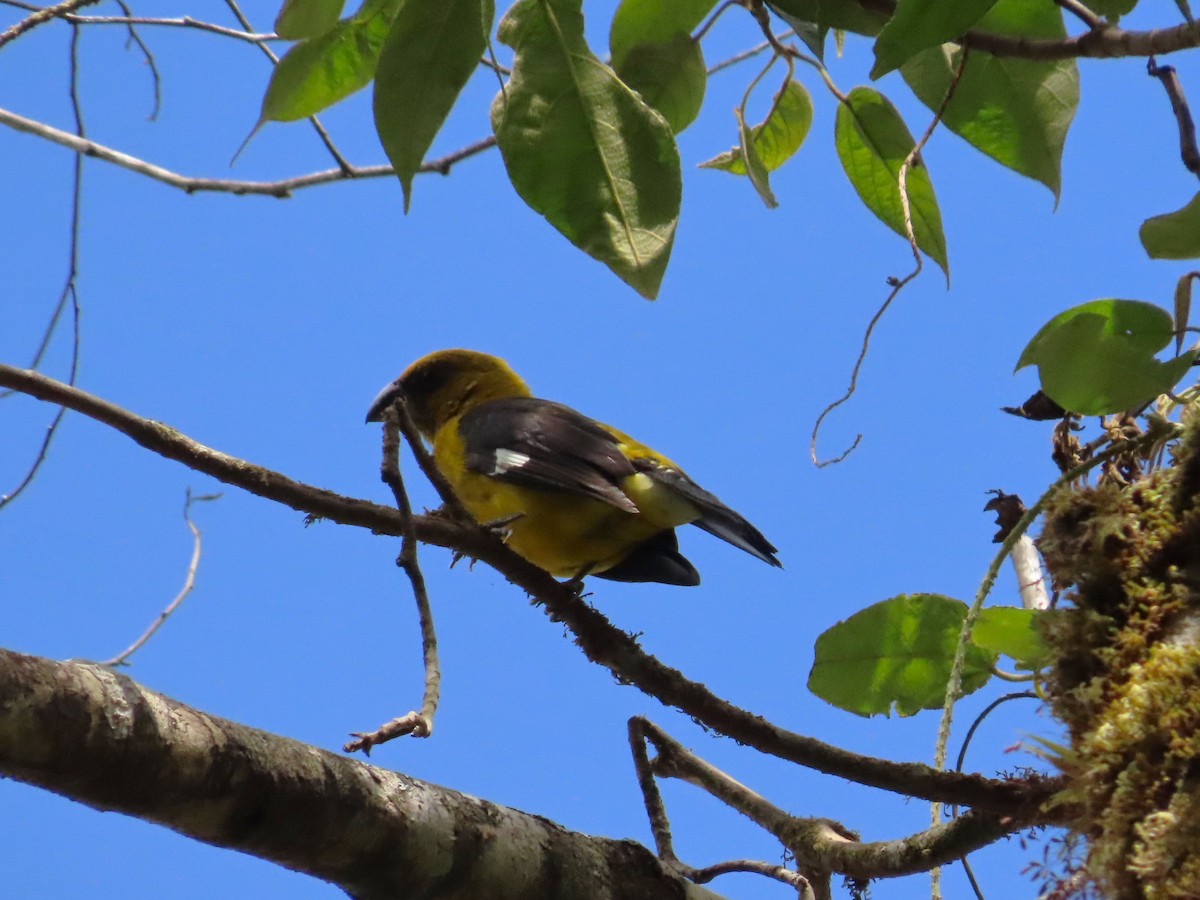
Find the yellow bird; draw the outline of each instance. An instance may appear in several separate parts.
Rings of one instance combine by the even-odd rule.
[[[559,577],[595,576],[619,581],[652,582],[689,586],[699,584],[699,573],[679,551],[675,527],[691,523],[778,568],[777,551],[755,527],[689,478],[674,462],[611,427],[595,421],[560,403],[535,398],[504,360],[474,350],[454,349],[434,352],[418,360],[379,393],[368,410],[367,422],[381,421],[385,409],[402,396],[417,428],[432,443],[434,461],[467,511],[481,524],[504,523],[508,546],[525,559]]]

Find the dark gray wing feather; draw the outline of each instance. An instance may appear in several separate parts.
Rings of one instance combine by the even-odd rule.
[[[564,405],[534,398],[509,398],[484,403],[467,412],[460,421],[459,432],[466,448],[466,468],[499,480],[529,487],[580,494],[632,513],[639,511],[618,485],[621,480],[635,473],[633,465],[621,452],[615,437],[590,419]]]

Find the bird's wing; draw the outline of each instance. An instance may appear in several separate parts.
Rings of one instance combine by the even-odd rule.
[[[458,428],[465,450],[467,468],[498,480],[525,486],[583,495],[631,513],[639,512],[638,508],[619,486],[620,480],[636,473],[633,465],[623,454],[614,436],[590,419],[564,405],[534,398],[519,397],[489,401],[472,409],[462,416]]]
[[[777,550],[762,533],[743,517],[720,501],[716,496],[702,488],[684,473],[673,466],[666,466],[651,457],[637,457],[632,462],[636,470],[649,476],[686,499],[700,511],[701,515],[691,523],[773,566],[782,567],[776,556]]]

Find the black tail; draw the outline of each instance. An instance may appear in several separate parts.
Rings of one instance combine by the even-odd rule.
[[[682,586],[697,586],[700,582],[699,574],[689,561],[679,553],[676,532],[672,529],[667,529],[637,547],[619,563],[602,572],[593,573],[595,577],[624,582],[654,582]]]

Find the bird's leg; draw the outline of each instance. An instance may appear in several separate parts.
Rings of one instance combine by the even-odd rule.
[[[583,579],[592,572],[596,564],[594,563],[589,563],[582,567],[569,579],[562,584],[578,596],[582,596],[583,586]]]
[[[507,516],[481,523],[480,526],[497,536],[502,542],[506,543],[511,534],[511,529],[506,527],[525,516],[525,512],[517,512]]]

